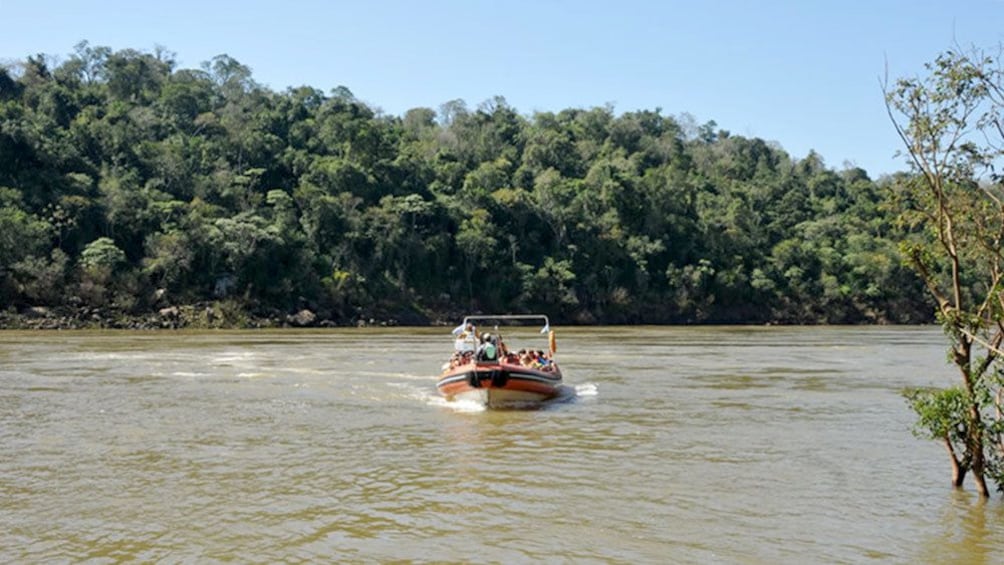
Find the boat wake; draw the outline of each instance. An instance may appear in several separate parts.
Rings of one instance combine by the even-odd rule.
[[[472,400],[448,400],[440,395],[431,393],[425,398],[428,405],[447,409],[459,413],[477,413],[486,411],[488,407],[482,403]]]

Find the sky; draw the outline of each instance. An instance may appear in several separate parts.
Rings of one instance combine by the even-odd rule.
[[[679,1],[509,0],[352,0],[177,0],[153,2],[138,0],[0,0],[0,62],[9,64],[40,53],[66,60],[79,43],[152,52],[158,45],[174,53],[179,68],[193,68],[223,53],[250,67],[255,81],[277,91],[304,85],[327,91],[339,86],[348,87],[357,98],[387,114],[400,115],[415,107],[439,108],[445,102],[462,98],[470,108],[499,95],[521,114],[611,105],[616,113],[660,109],[664,115],[690,114],[699,124],[714,120],[720,129],[777,143],[797,160],[815,150],[830,168],[862,167],[874,178],[908,168],[883,103],[882,80],[924,75],[924,64],[952,46],[995,49],[1004,42],[1004,0],[703,0]]]

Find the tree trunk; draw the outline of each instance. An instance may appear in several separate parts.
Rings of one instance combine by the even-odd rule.
[[[974,481],[976,484],[978,492],[981,498],[989,498],[989,491],[986,484],[982,471],[977,472],[974,465],[973,475],[974,477]]]
[[[963,381],[968,397],[969,409],[967,431],[965,442],[971,457],[969,467],[973,475],[979,495],[983,498],[989,498],[989,492],[985,480],[986,458],[985,460],[983,428],[980,406],[976,396],[972,364],[972,339],[966,337],[961,339],[955,354],[955,361],[962,374]],[[957,293],[959,292],[960,284],[955,278],[955,285]]]
[[[944,441],[945,447],[950,457],[952,473],[952,485],[956,488],[961,488],[966,474],[966,470],[961,465],[952,447],[949,439],[945,436]]]
[[[986,465],[984,449],[984,442],[982,432],[982,424],[978,406],[973,405],[970,410],[971,427],[967,441],[972,457],[971,468],[974,479],[979,495],[983,498],[989,498],[989,491],[986,484],[984,474]]]

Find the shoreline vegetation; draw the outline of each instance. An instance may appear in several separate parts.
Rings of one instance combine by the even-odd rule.
[[[144,314],[132,314],[85,307],[74,310],[65,308],[31,307],[21,312],[0,312],[0,330],[64,330],[97,329],[149,330],[202,329],[277,329],[281,328],[395,326],[400,325],[396,318],[383,319],[363,318],[347,323],[339,323],[329,319],[318,319],[317,315],[306,309],[294,314],[276,315],[270,317],[252,316],[231,304],[218,302],[190,305],[164,307],[155,312]],[[446,322],[431,322],[423,325],[447,325]]]
[[[263,330],[321,328],[414,327],[451,327],[450,320],[462,319],[463,315],[425,320],[389,318],[362,318],[348,321],[316,320],[316,315],[307,310],[293,314],[271,317],[253,317],[239,312],[229,317],[221,313],[218,305],[188,305],[180,307],[171,307],[172,314],[123,315],[85,309],[75,312],[36,307],[22,313],[0,313],[0,331],[119,330],[159,331],[184,330]],[[787,324],[766,322],[735,322],[728,325],[782,326]],[[568,326],[598,326],[623,324],[585,323],[568,322]],[[925,322],[907,325],[930,325]],[[793,324],[798,325],[828,325],[824,324]],[[676,325],[670,323],[653,325]],[[700,325],[722,325],[712,323]],[[870,323],[861,325],[883,325]]]
[[[391,116],[357,98],[348,88],[292,87],[278,93],[255,82],[250,68],[223,54],[194,69],[178,68],[170,51],[114,50],[81,42],[67,58],[38,55],[0,65],[0,328],[121,328],[433,325],[469,312],[547,312],[557,324],[911,324],[933,322],[934,307],[922,281],[902,260],[898,246],[920,228],[896,221],[894,186],[906,173],[874,179],[850,162],[834,170],[815,152],[796,158],[772,141],[741,136],[685,113],[667,116],[657,109],[617,112],[610,106],[521,114],[498,95],[472,108],[460,99]]]
[[[274,313],[270,316],[251,315],[233,303],[213,302],[197,304],[165,307],[154,312],[139,314],[84,307],[77,309],[41,307],[30,307],[20,311],[0,311],[0,331],[14,330],[237,330],[308,328],[395,327],[451,327],[470,312],[440,313],[435,315],[410,312],[399,315],[361,316],[346,320],[320,317],[308,308],[294,313]],[[600,321],[584,315],[580,320],[562,320],[560,324],[568,326],[596,326],[625,324]],[[794,325],[848,325],[811,323],[791,324],[775,321],[761,322],[732,321],[728,325],[762,325],[771,326]],[[639,323],[648,325],[723,325],[713,322],[698,324],[685,322]],[[880,321],[852,325],[886,325],[894,322]],[[907,325],[928,325],[932,322],[915,322]]]
[[[83,307],[76,309],[61,307],[29,307],[20,312],[14,311],[0,311],[0,330],[72,330],[95,329],[151,330],[209,329],[271,329],[294,328],[331,328],[340,327],[451,326],[451,320],[462,318],[462,314],[451,316],[443,315],[430,317],[409,313],[400,316],[360,317],[349,320],[335,320],[320,317],[309,309],[304,309],[292,314],[274,313],[270,316],[250,315],[237,304],[230,302],[211,302],[197,304],[163,307],[154,312],[139,314],[97,308]]]

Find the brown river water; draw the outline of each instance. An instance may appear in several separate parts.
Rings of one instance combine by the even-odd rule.
[[[950,489],[947,458],[939,445],[911,436],[912,414],[898,392],[905,386],[954,383],[940,329],[928,327],[802,328],[720,327],[557,328],[558,354],[568,388],[562,399],[531,409],[498,411],[444,402],[435,391],[435,377],[453,345],[448,328],[214,332],[0,332],[0,562],[300,563],[305,562],[610,563],[1004,563],[1004,502]]]

